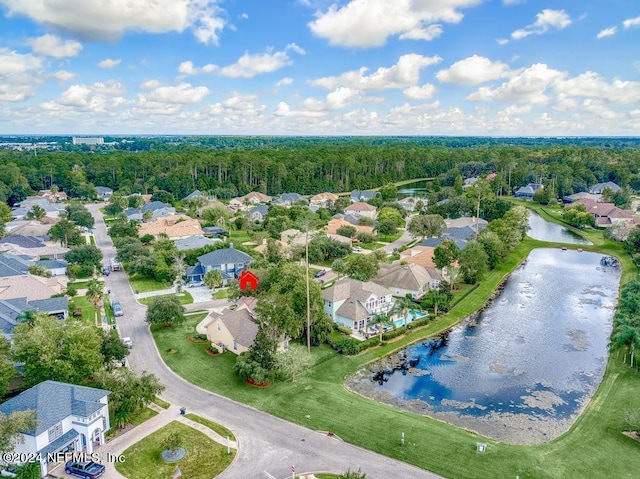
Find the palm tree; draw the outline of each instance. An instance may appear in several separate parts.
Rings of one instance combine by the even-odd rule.
[[[381,313],[376,313],[372,318],[370,322],[373,325],[378,325],[379,337],[380,342],[382,342],[383,327],[387,326],[391,326],[393,324],[389,316],[385,314]]]
[[[94,278],[88,282],[86,296],[90,299],[94,306],[94,323],[99,326],[98,321],[99,304],[102,299],[103,293],[103,283]]]
[[[411,299],[407,297],[401,297],[396,299],[393,307],[391,311],[392,314],[397,314],[401,315],[404,319],[404,326],[407,326],[407,320],[410,313],[419,310],[418,305]]]
[[[36,310],[32,309],[28,309],[23,311],[20,315],[18,315],[16,319],[20,322],[24,322],[28,324],[30,328],[32,328],[36,319],[38,315]]]
[[[633,318],[621,315],[615,320],[610,342],[610,346],[614,347],[625,346],[629,346],[631,355],[630,360],[630,364],[633,368],[635,359],[635,347],[640,341],[640,326],[638,318]]]

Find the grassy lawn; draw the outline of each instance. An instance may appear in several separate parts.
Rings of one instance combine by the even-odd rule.
[[[75,305],[75,308],[82,308],[82,321],[87,324],[96,324],[95,313],[95,309],[93,304],[87,297],[83,296],[75,296],[72,300]],[[100,314],[104,314],[99,312],[98,320],[102,320]],[[71,309],[69,312],[70,316],[73,312]]]
[[[134,292],[139,292],[141,293],[161,290],[171,288],[172,284],[170,283],[163,283],[155,281],[153,278],[145,277],[141,277],[137,275],[131,275],[129,279],[131,286]]]
[[[147,407],[145,407],[135,414],[130,417],[129,423],[135,426],[139,425],[158,414],[157,412]],[[108,440],[116,435],[121,431],[113,426],[106,434]]]
[[[221,289],[212,294],[212,298],[217,299],[225,299],[229,297],[229,290],[227,289]]]
[[[216,432],[224,438],[228,438],[233,441],[237,440],[236,439],[232,432],[225,427],[221,425],[200,416],[188,412],[185,416],[193,421],[203,425]]]
[[[245,230],[236,230],[229,232],[228,241],[237,244],[242,244],[251,240],[247,231]]]
[[[199,320],[193,319],[178,327],[152,330],[162,357],[169,367],[196,385],[316,430],[332,431],[346,441],[434,472],[449,478],[513,478],[518,476],[522,479],[555,478],[559,479],[608,477],[623,478],[636,477],[640,466],[640,444],[622,434],[628,427],[624,420],[624,411],[640,409],[640,375],[626,366],[614,355],[609,358],[604,379],[595,395],[569,431],[553,441],[539,446],[518,446],[501,443],[432,419],[397,409],[349,392],[343,385],[343,379],[367,364],[426,337],[447,330],[483,306],[495,289],[529,253],[534,247],[546,247],[551,244],[526,238],[512,253],[505,263],[485,277],[479,287],[474,290],[448,314],[439,317],[427,326],[413,331],[393,342],[352,357],[335,354],[327,345],[312,349],[316,364],[293,382],[276,382],[265,388],[254,388],[246,385],[231,372],[236,356],[228,352],[216,357],[207,356],[202,345],[191,344],[187,340]],[[617,256],[623,262],[623,282],[637,275],[637,271],[620,246],[600,238],[598,247],[581,247]],[[476,440],[489,443],[484,455],[476,452]],[[406,442],[402,447],[399,438],[405,432]],[[362,464],[363,472],[367,473],[366,464]]]
[[[374,238],[378,241],[386,243],[390,243],[395,241],[401,237],[404,232],[403,230],[400,230],[394,234],[390,235],[378,235]]]
[[[225,447],[213,441],[202,433],[188,426],[174,421],[146,437],[123,452],[126,462],[116,463],[116,470],[130,479],[166,479],[172,477],[177,468],[181,470],[183,477],[191,479],[210,479],[216,476],[226,469],[232,462],[235,452],[227,455]],[[163,449],[162,444],[172,432],[178,433],[182,438],[183,446],[187,451],[186,456],[180,461],[173,463],[165,463],[160,456]]]
[[[82,289],[86,289],[88,286],[88,281],[72,281],[74,282],[69,282],[68,285],[71,285],[77,289],[77,290]]]
[[[184,290],[178,297],[180,301],[180,304],[193,304],[193,298],[189,292]],[[149,306],[153,302],[155,298],[167,296],[177,296],[174,294],[170,294],[166,295],[160,295],[146,298],[142,298],[137,300],[142,304]]]
[[[167,402],[156,396],[153,401],[155,404],[163,408],[164,409],[168,409],[170,406],[171,405]]]

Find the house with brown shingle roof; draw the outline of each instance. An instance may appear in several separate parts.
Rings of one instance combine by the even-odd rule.
[[[400,253],[400,262],[419,265],[426,268],[435,268],[435,263],[433,262],[433,258],[435,247],[423,246],[415,246]]]
[[[204,235],[203,231],[199,221],[186,215],[177,214],[165,217],[161,217],[147,223],[142,223],[138,231],[139,238],[140,237],[150,234],[157,238],[161,234],[166,234],[171,240],[186,238],[195,235]]]
[[[29,275],[0,277],[0,300],[20,298],[26,297],[28,301],[46,299],[50,298],[55,295],[63,293],[67,286],[67,280],[66,276],[56,276],[49,278],[38,276],[27,274]]]
[[[377,215],[377,208],[367,203],[361,202],[355,202],[348,206],[344,210],[345,214],[351,214],[357,217],[366,217],[371,219],[375,219]]]
[[[440,271],[435,268],[426,268],[418,264],[392,264],[382,263],[376,276],[370,281],[383,286],[389,288],[394,296],[403,297],[409,295],[414,299],[418,299],[431,289],[438,289],[442,276]]]
[[[262,193],[258,192],[251,192],[246,195],[239,197],[233,198],[229,201],[229,205],[237,209],[244,210],[262,203],[270,203],[273,199],[272,197]]]
[[[252,346],[258,332],[258,326],[255,320],[255,315],[253,311],[256,303],[254,302],[251,308],[243,304],[233,311],[225,309],[220,313],[210,313],[210,322],[206,325],[207,335],[207,339],[220,351],[228,350],[238,355],[246,351]],[[282,338],[278,344],[278,351],[285,351],[288,347],[288,339]]]
[[[355,225],[343,219],[338,218],[334,218],[329,221],[327,228],[327,234],[337,234],[338,229],[343,226],[351,226],[355,228],[357,232],[363,232],[373,234],[373,227],[369,226],[359,225]]]
[[[594,216],[596,225],[604,227],[609,227],[615,223],[628,222],[637,222],[638,219],[629,211],[618,208],[612,203],[604,203],[598,202],[585,198],[574,201],[574,204],[583,204],[588,212]]]
[[[315,195],[310,198],[310,204],[318,207],[325,208],[329,206],[339,198],[336,194],[328,192],[324,192]]]
[[[376,314],[384,314],[389,312],[393,306],[392,292],[388,288],[372,282],[364,282],[348,278],[344,278],[334,283],[331,287],[322,291],[322,297],[324,301],[324,312],[330,316],[337,324],[348,327],[355,331],[365,331],[368,327],[372,317]]]

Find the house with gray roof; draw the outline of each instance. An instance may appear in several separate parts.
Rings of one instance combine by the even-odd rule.
[[[66,271],[68,263],[62,259],[49,259],[45,260],[40,260],[35,262],[34,264],[43,268],[50,272],[52,276],[57,276],[66,275]]]
[[[159,201],[152,201],[142,206],[141,210],[143,217],[146,212],[152,212],[152,219],[155,219],[172,215],[176,213],[176,209],[170,205],[164,203]]]
[[[210,320],[206,327],[208,341],[220,351],[228,350],[236,354],[240,354],[247,351],[254,343],[258,330],[258,326],[255,320],[254,310],[256,303],[255,301],[250,309],[246,304],[242,304],[234,311],[226,309],[219,313],[211,313]],[[277,351],[285,351],[288,347],[288,339],[282,337],[278,343]]]
[[[330,316],[335,323],[348,327],[355,331],[366,331],[373,316],[380,313],[388,313],[393,307],[392,293],[388,288],[372,282],[365,282],[348,278],[344,278],[334,283],[331,287],[322,291],[322,297],[324,301],[324,312]]]
[[[178,251],[184,251],[201,248],[222,242],[222,240],[215,238],[208,238],[204,236],[200,235],[194,235],[186,238],[175,240],[174,243]]]
[[[18,235],[12,235],[6,236],[0,240],[0,244],[10,244],[18,246],[22,248],[29,248],[27,249],[45,247],[44,238],[41,237],[29,236],[17,234]]]
[[[238,278],[241,272],[246,270],[254,258],[244,252],[237,250],[230,243],[230,247],[219,249],[198,257],[198,260],[195,266],[188,268],[185,274],[188,282],[194,282],[203,281],[205,274],[211,270],[217,270],[221,272],[223,280],[223,284],[227,284],[230,280]]]
[[[350,193],[350,199],[352,203],[359,202],[366,202],[371,200],[375,198],[379,193],[375,191],[369,190],[355,190]]]
[[[112,189],[108,187],[100,186],[96,186],[97,196],[99,199],[108,200],[112,197],[113,193],[113,189]]]
[[[460,227],[453,227],[449,228],[439,237],[427,238],[419,244],[422,246],[431,247],[435,248],[447,239],[453,241],[460,250],[466,246],[469,240],[475,239],[476,233],[476,226],[480,230],[487,226],[483,224],[479,223],[474,227],[470,226]]]
[[[68,298],[64,297],[59,297],[36,300],[29,301],[26,297],[19,298],[0,300],[0,330],[9,341],[13,336],[13,329],[21,322],[25,312],[30,311],[46,313],[47,315],[54,316],[59,319],[64,319],[68,317]]]
[[[203,196],[203,193],[199,190],[196,189],[184,198],[184,200],[189,200],[194,199],[194,198]]]
[[[0,404],[0,413],[7,415],[16,412],[35,411],[37,423],[35,429],[24,431],[20,434],[21,441],[14,441],[16,457],[21,455],[41,457],[40,462],[41,473],[43,477],[47,475],[50,464],[55,454],[67,451],[93,453],[94,448],[105,443],[105,433],[111,428],[108,407],[108,396],[110,392],[105,390],[48,380],[41,383]]]
[[[131,207],[126,209],[125,208],[124,213],[127,217],[128,222],[129,221],[142,221],[143,217],[141,211],[136,208]]]
[[[601,194],[607,188],[611,190],[615,193],[621,190],[621,187],[613,182],[610,181],[602,183],[598,183],[590,187],[588,192],[592,194]]]
[[[543,188],[543,184],[529,183],[528,185],[520,187],[514,194],[515,198],[528,199],[532,199],[534,195],[539,189]]]
[[[290,207],[296,203],[300,201],[308,202],[307,198],[297,193],[283,193],[276,199],[272,200],[272,204],[281,206],[286,207]]]
[[[25,275],[28,273],[28,267],[33,264],[33,260],[30,257],[22,255],[0,254],[0,277],[16,276]]]
[[[247,211],[246,215],[253,221],[259,222],[263,222],[268,212],[268,206],[263,204],[254,207]]]

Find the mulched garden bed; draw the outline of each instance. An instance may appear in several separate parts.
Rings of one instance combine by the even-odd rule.
[[[266,387],[270,385],[270,384],[268,381],[264,382],[256,382],[251,379],[245,379],[245,383],[252,386],[259,387]]]
[[[206,347],[205,351],[208,355],[213,356],[217,356],[221,354],[219,351],[213,352],[211,349],[207,348]]]
[[[201,340],[193,338],[194,337],[189,336],[188,339],[188,341],[194,344],[205,344],[211,342],[208,340]]]

